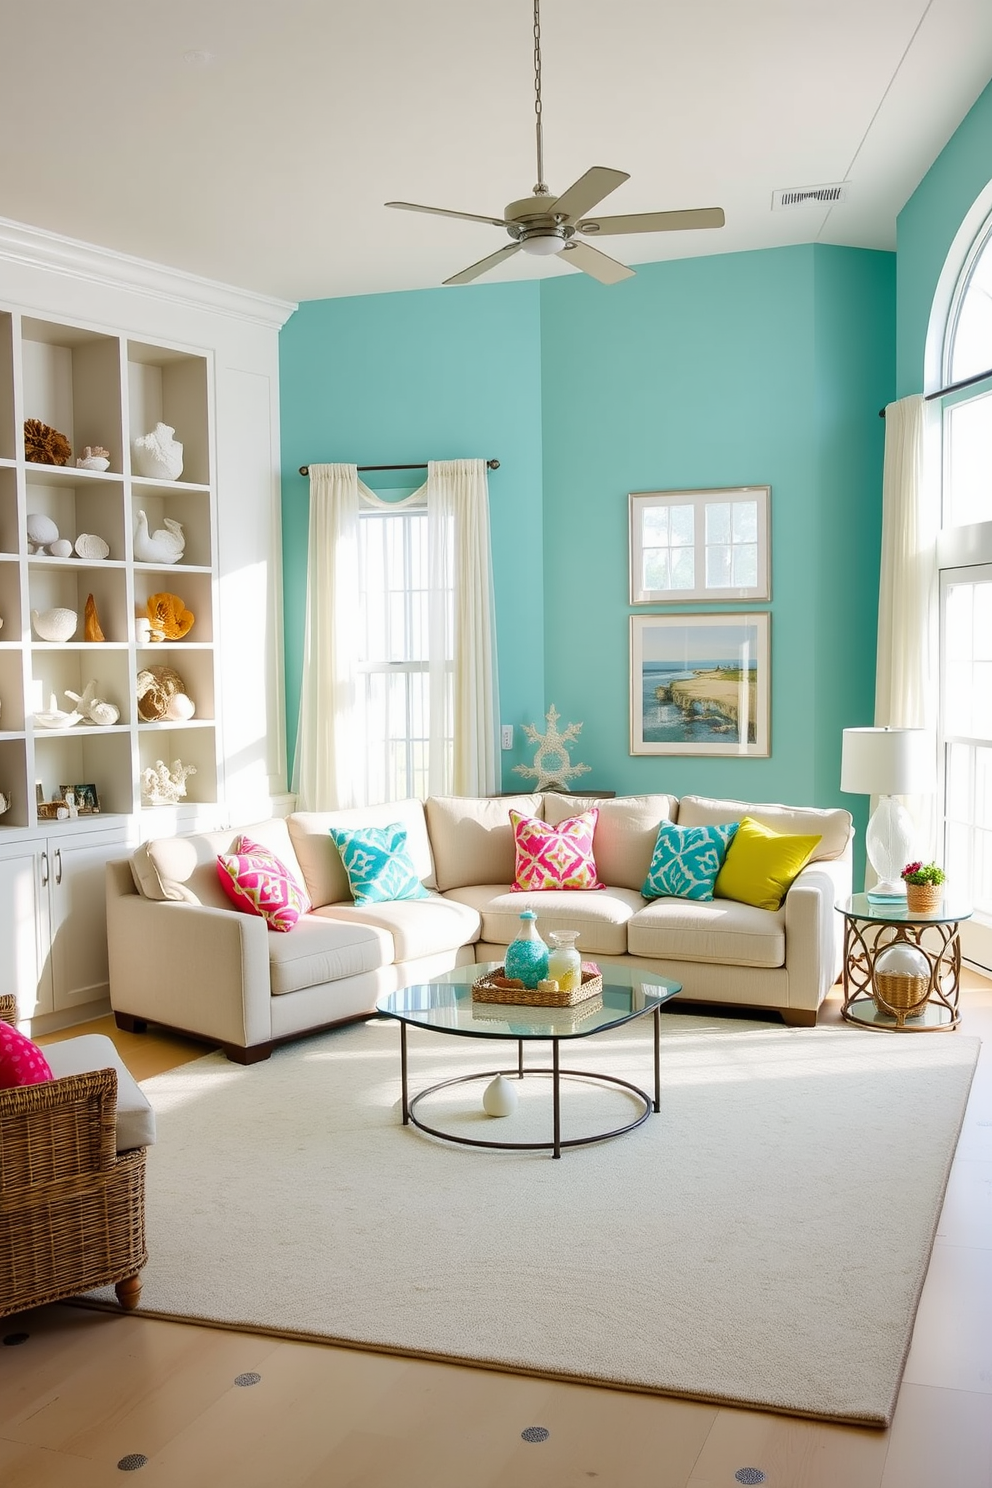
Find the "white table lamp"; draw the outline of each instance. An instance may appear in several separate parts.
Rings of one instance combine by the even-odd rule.
[[[934,735],[923,728],[845,728],[842,738],[841,791],[879,797],[866,832],[866,854],[879,882],[867,893],[870,900],[904,899],[905,885],[900,874],[913,853],[914,828],[911,816],[894,796],[926,793],[935,787]]]

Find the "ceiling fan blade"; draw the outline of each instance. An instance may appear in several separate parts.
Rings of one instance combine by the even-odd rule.
[[[725,225],[725,215],[722,208],[708,208],[583,219],[575,224],[577,231],[586,234],[621,234],[717,228]]]
[[[549,206],[555,214],[569,221],[587,212],[607,195],[629,179],[630,174],[604,167],[592,167]]]
[[[633,277],[635,271],[586,244],[572,240],[563,251],[563,256],[567,255],[567,261],[603,284],[613,284],[629,277]]]
[[[453,276],[443,281],[443,285],[456,285],[469,283],[484,274],[510,256],[520,251],[520,244],[514,243],[501,249]]]
[[[387,207],[485,223],[502,227],[508,226],[505,219],[474,214],[399,201],[391,201],[383,204]]]

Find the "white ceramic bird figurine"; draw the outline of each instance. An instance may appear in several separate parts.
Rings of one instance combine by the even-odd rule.
[[[165,527],[150,533],[145,512],[139,509],[134,534],[134,556],[136,561],[145,563],[166,564],[176,563],[182,556],[185,548],[185,538],[181,523],[168,517],[164,518]]]
[[[81,721],[83,715],[75,710],[69,712],[58,710],[56,702],[56,697],[54,693],[50,697],[50,707],[47,711],[38,712],[33,715],[36,723],[42,728],[51,729],[69,729]]]

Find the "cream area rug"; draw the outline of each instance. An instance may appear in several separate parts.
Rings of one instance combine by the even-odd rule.
[[[399,1025],[378,1018],[278,1050],[269,1062],[242,1069],[213,1054],[144,1083],[160,1123],[158,1144],[148,1152],[148,1246],[141,1311],[830,1419],[884,1426],[891,1418],[950,1165],[977,1056],[978,1041],[956,1035],[889,1036],[843,1027],[806,1030],[670,1012],[662,1015],[662,1109],[630,1134],[562,1154],[493,1152],[447,1145],[399,1123]],[[509,1118],[489,1118],[481,1108],[484,1081],[429,1098],[422,1119],[465,1134],[511,1140],[550,1137],[550,1079],[524,1080],[520,1108]],[[514,1065],[517,1045],[409,1032],[411,1089],[451,1076]],[[652,1087],[651,1019],[601,1037],[562,1043],[562,1066],[606,1072]],[[631,1097],[576,1079],[562,1095],[565,1137],[632,1119]],[[531,1061],[550,1062],[543,1044]]]

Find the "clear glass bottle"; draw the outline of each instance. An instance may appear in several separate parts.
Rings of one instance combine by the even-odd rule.
[[[520,929],[516,937],[507,948],[504,965],[506,977],[520,979],[528,989],[535,989],[539,982],[548,976],[549,951],[547,946],[537,933],[536,924],[536,913],[526,909],[520,915]]]
[[[581,957],[575,943],[580,932],[570,931],[549,932],[553,948],[550,953],[547,976],[558,983],[559,989],[563,992],[572,992],[581,986]]]

